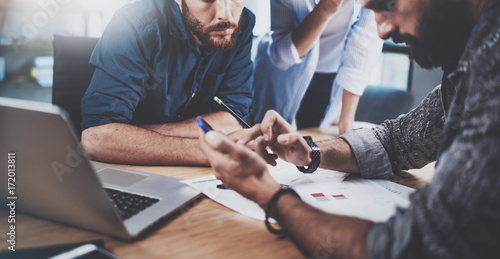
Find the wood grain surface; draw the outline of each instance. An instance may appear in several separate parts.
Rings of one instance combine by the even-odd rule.
[[[16,221],[16,249],[81,242],[97,239],[103,239],[107,249],[120,258],[300,258],[304,257],[289,238],[279,238],[267,232],[263,222],[239,214],[207,198],[202,197],[188,208],[184,209],[174,217],[166,221],[153,231],[141,239],[133,242],[128,242],[97,234],[69,226],[18,213]],[[185,179],[195,178],[212,174],[210,167],[162,166],[144,166],[120,165],[122,167]],[[395,181],[411,187],[418,187],[430,181],[434,172],[432,164],[423,169],[410,171],[405,177],[398,177]],[[301,130],[302,135],[311,135],[314,140],[337,137],[338,131],[336,126],[326,128],[316,128]],[[9,225],[7,221],[8,211],[0,210],[0,250],[6,250],[5,234]]]

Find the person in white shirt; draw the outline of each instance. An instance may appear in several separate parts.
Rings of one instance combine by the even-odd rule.
[[[380,56],[383,42],[377,35],[376,24],[373,12],[362,7],[358,0],[271,0],[271,31],[260,41],[255,62],[254,83],[255,94],[253,102],[253,111],[254,121],[261,121],[267,110],[274,109],[290,123],[295,117],[298,128],[338,124],[341,134],[352,127],[358,102],[369,80],[371,71]]]

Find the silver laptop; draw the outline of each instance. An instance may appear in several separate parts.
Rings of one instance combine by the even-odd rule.
[[[0,199],[9,211],[14,203],[15,210],[43,218],[124,239],[132,239],[139,236],[160,220],[182,209],[199,195],[198,191],[182,183],[176,178],[141,172],[89,161],[78,140],[66,114],[62,109],[51,104],[13,99],[0,97],[0,167],[3,171],[0,175]]]

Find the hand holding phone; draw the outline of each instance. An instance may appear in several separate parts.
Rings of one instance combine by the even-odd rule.
[[[206,133],[213,130],[213,128],[204,120],[199,116],[196,119],[196,121],[199,127]]]

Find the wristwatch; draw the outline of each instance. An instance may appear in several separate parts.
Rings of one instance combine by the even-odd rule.
[[[312,149],[311,156],[312,162],[306,167],[297,167],[299,171],[303,172],[304,173],[314,173],[319,166],[320,162],[320,149],[312,139],[310,136],[303,136],[307,143],[311,148]]]

